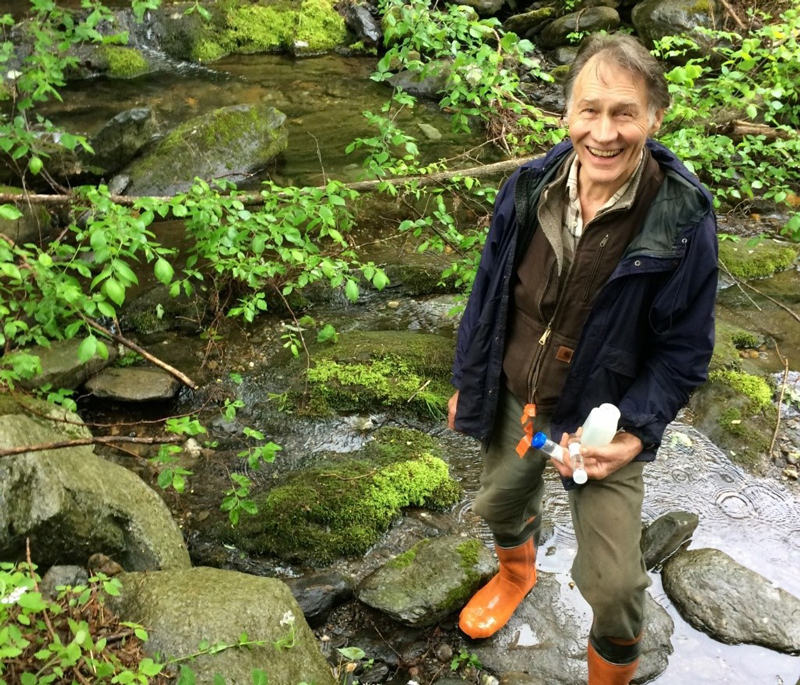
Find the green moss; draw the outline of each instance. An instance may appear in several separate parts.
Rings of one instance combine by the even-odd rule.
[[[713,381],[719,381],[725,384],[735,391],[747,397],[749,401],[749,407],[752,413],[763,411],[771,407],[773,391],[771,386],[764,378],[745,373],[732,370],[720,370],[711,373],[709,379]]]
[[[474,572],[478,562],[478,557],[482,544],[479,540],[473,539],[474,540],[469,540],[461,544],[456,548],[461,558],[461,567],[467,572]]]
[[[131,78],[142,74],[148,71],[149,66],[147,61],[138,50],[119,46],[102,46],[98,51],[102,59],[106,62],[109,75],[115,78]]]
[[[428,538],[417,543],[410,549],[405,552],[398,555],[386,564],[387,567],[399,569],[406,568],[412,564],[416,557],[419,551],[431,542]]]
[[[314,365],[308,372],[310,399],[306,410],[316,414],[368,410],[378,405],[412,410],[422,416],[443,416],[452,390],[449,379],[453,347],[452,341],[439,336],[402,332],[352,332],[341,336],[337,345],[321,349],[314,355]]]
[[[481,541],[473,539],[460,544],[456,549],[461,559],[460,564],[466,576],[465,580],[457,586],[452,588],[446,596],[445,605],[454,607],[463,606],[472,594],[480,581],[480,574],[477,569],[479,551],[482,545]]]
[[[550,73],[556,83],[562,83],[566,80],[569,73],[569,65],[560,65],[551,70]]]
[[[741,359],[738,350],[756,348],[761,344],[762,340],[759,336],[745,329],[717,318],[715,324],[715,345],[710,367],[712,371],[727,369],[741,370]]]
[[[728,269],[733,276],[744,280],[768,277],[779,271],[785,270],[794,264],[800,252],[800,246],[764,240],[752,247],[747,247],[739,243],[725,241],[720,244],[719,253],[720,262]]]
[[[284,485],[275,488],[258,502],[259,513],[245,520],[235,529],[227,534],[229,539],[247,552],[322,563],[328,563],[339,557],[363,555],[380,537],[403,508],[409,506],[428,506],[431,495],[451,480],[446,464],[430,450],[419,447],[430,444],[430,438],[410,429],[381,429],[375,433],[375,440],[366,446],[359,458],[346,455],[328,455],[324,464],[290,475]],[[456,503],[461,493],[459,488],[457,496],[452,496],[448,504]],[[405,557],[400,563],[411,562],[412,558]]]
[[[209,62],[217,60],[227,55],[230,51],[224,46],[212,39],[205,38],[198,41],[193,47],[191,53],[192,59],[199,62]]]
[[[308,44],[306,51],[313,52],[328,51],[347,43],[348,37],[346,26],[344,20],[333,7],[334,3],[329,0],[305,0],[301,5],[298,13],[295,40]]]

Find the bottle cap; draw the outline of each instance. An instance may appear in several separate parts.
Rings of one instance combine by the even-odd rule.
[[[573,472],[572,477],[575,483],[581,485],[587,482],[587,475],[585,469],[578,469]]]
[[[531,441],[531,446],[536,449],[539,449],[544,446],[547,440],[547,437],[545,433],[540,431],[536,433],[533,437]]]

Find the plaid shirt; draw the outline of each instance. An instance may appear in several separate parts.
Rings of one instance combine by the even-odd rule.
[[[573,239],[572,253],[583,232],[583,221],[578,189],[578,173],[580,166],[577,154],[574,154],[567,180],[567,201],[565,205],[563,222],[565,230],[564,234],[570,233]],[[644,156],[644,150],[642,150],[642,157],[636,170],[623,185],[598,211],[596,216],[613,207],[626,193],[634,179],[638,177]]]

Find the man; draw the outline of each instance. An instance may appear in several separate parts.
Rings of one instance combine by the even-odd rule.
[[[540,528],[545,454],[529,448],[531,433],[544,429],[565,445],[593,408],[608,401],[621,409],[620,430],[608,447],[581,448],[590,481],[578,488],[571,479],[571,464],[552,461],[567,487],[578,549],[572,570],[573,579],[594,612],[588,648],[589,685],[629,684],[638,663],[647,576],[639,546],[644,463],[654,459],[665,427],[687,401],[690,391],[705,380],[713,346],[713,314],[717,277],[716,223],[710,194],[666,148],[647,138],[658,130],[670,99],[661,66],[638,41],[625,34],[587,38],[571,68],[566,87],[569,139],[543,157],[516,170],[497,196],[492,224],[458,336],[449,426],[481,440],[484,468],[474,510],[485,519],[495,536],[500,572],[471,599],[460,615],[460,629],[473,638],[489,637],[504,625],[535,582],[535,541]]]

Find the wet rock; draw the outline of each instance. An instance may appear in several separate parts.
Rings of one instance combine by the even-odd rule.
[[[0,219],[0,233],[6,236],[19,245],[30,243],[40,244],[52,234],[52,217],[44,206],[28,206],[23,203],[16,207],[23,215],[16,220]],[[0,193],[6,193],[20,196],[23,192],[21,188],[0,185]]]
[[[132,330],[142,336],[146,336],[171,330],[177,330],[189,333],[196,333],[201,330],[205,305],[196,292],[190,297],[183,293],[174,298],[170,296],[168,286],[158,285],[126,304],[120,315],[120,325],[124,331]]]
[[[110,577],[116,576],[124,572],[123,567],[118,563],[106,555],[101,553],[95,553],[88,558],[87,567],[93,575],[100,573]]]
[[[124,174],[119,174],[114,176],[108,184],[109,193],[113,195],[118,195],[124,192],[130,184],[131,180],[129,176]]]
[[[353,594],[353,583],[352,579],[336,572],[327,572],[288,580],[287,584],[298,603],[308,623],[313,626],[319,625],[333,608],[351,598]]]
[[[58,596],[59,592],[57,588],[64,586],[68,586],[73,587],[88,584],[89,575],[84,567],[75,565],[57,565],[50,568],[39,583],[39,587],[42,594],[54,598]]]
[[[354,34],[367,46],[379,46],[382,40],[382,32],[379,23],[372,15],[369,10],[365,5],[358,4],[344,5],[341,11],[347,25]]]
[[[442,133],[435,127],[429,124],[423,122],[417,124],[420,129],[423,133],[428,139],[434,141],[442,139]]]
[[[116,559],[128,570],[180,569],[189,567],[189,557],[180,531],[160,497],[133,473],[94,454],[91,446],[80,446],[7,457],[0,460],[0,558],[17,559],[23,557],[26,536],[30,538],[36,562],[41,565],[71,563],[84,565],[91,554],[100,551]],[[64,441],[90,435],[78,416],[44,403],[31,400],[37,413],[66,419],[73,423],[57,423],[28,413],[10,398],[0,396],[0,447],[4,448]]]
[[[150,368],[108,368],[85,383],[85,388],[96,397],[106,399],[125,402],[142,402],[168,400],[174,397],[180,388],[180,382],[172,375],[160,369]]]
[[[545,681],[537,677],[524,672],[511,671],[504,674],[500,681],[500,685],[548,685]]]
[[[698,516],[692,512],[676,511],[664,515],[655,520],[644,530],[641,540],[641,547],[647,569],[651,570],[662,563],[690,540],[699,522]]]
[[[552,58],[555,63],[559,65],[569,65],[574,61],[578,51],[578,47],[568,46],[560,46],[552,53]]]
[[[356,672],[358,683],[362,683],[368,685],[385,682],[390,670],[389,666],[383,663],[378,663],[367,669],[362,667],[361,672]]]
[[[506,0],[454,0],[455,4],[463,5],[471,7],[482,17],[488,17],[497,14],[505,4]]]
[[[584,11],[571,13],[560,17],[544,28],[539,37],[539,45],[545,49],[549,49],[568,44],[567,35],[574,32],[592,33],[602,30],[610,30],[617,27],[620,23],[619,13],[611,7],[593,7]]]
[[[115,345],[107,345],[108,353],[108,358],[104,359],[97,354],[85,363],[81,363],[78,358],[78,349],[82,342],[83,338],[75,338],[68,340],[51,342],[49,347],[36,346],[25,350],[26,354],[39,356],[42,373],[22,383],[24,387],[33,388],[49,384],[54,388],[61,388],[74,389],[80,386],[89,378],[114,362],[117,356],[117,351]]]
[[[494,673],[524,672],[550,685],[582,685],[586,683],[586,646],[591,623],[591,612],[576,590],[561,585],[555,575],[540,572],[536,586],[519,607],[507,625],[492,637],[479,643],[470,642],[468,649],[476,654],[485,668]],[[648,594],[646,598],[641,659],[635,682],[646,682],[656,677],[666,669],[668,656],[672,651],[670,639],[674,628],[672,620],[664,609]]]
[[[731,644],[745,643],[758,645],[793,654],[800,653],[800,599],[773,585],[769,580],[739,564],[722,551],[710,549],[682,551],[665,564],[662,574],[665,590],[685,620],[697,629],[707,633],[719,641]]]
[[[427,63],[425,72],[419,72],[407,70],[402,71],[387,80],[393,87],[398,88],[418,97],[438,99],[440,94],[445,90],[451,69],[451,62],[444,60]]]
[[[160,141],[153,150],[132,163],[125,171],[131,176],[130,195],[172,195],[190,189],[195,175],[207,180],[223,176],[234,182],[240,181],[249,174],[264,168],[269,162],[286,149],[288,140],[284,114],[270,106],[260,104],[256,105],[238,105],[221,108],[181,124]]]
[[[519,14],[511,15],[503,24],[503,29],[507,32],[512,32],[522,36],[534,31],[541,29],[545,23],[555,15],[555,9],[552,7],[546,7]]]
[[[721,17],[719,4],[714,0],[643,0],[635,5],[632,12],[632,21],[639,37],[651,43],[666,36],[688,34],[696,41],[702,44],[703,38],[692,31],[696,27],[714,28],[715,19]]]
[[[579,11],[593,7],[609,7],[615,9],[619,9],[622,0],[576,0],[572,6],[573,11]]]
[[[243,649],[228,649],[212,654],[204,654],[192,660],[191,665],[197,676],[198,683],[211,683],[215,673],[224,673],[228,683],[251,683],[251,670],[268,666],[270,685],[296,685],[300,682],[335,685],[335,681],[310,629],[288,587],[280,581],[236,572],[201,567],[179,571],[123,574],[119,578],[123,587],[119,598],[111,598],[110,605],[123,619],[148,626],[149,639],[145,645],[146,653],[151,656],[157,653],[177,657],[186,656],[197,652],[199,640],[237,644],[243,631],[252,641],[263,641],[264,645]],[[292,648],[281,649],[274,647],[277,641],[288,638],[293,631]]]
[[[107,173],[113,173],[124,166],[149,142],[155,131],[155,123],[152,110],[148,108],[134,108],[120,113],[107,122],[90,141],[95,153],[87,158],[87,162],[102,167]]]
[[[364,579],[355,593],[360,601],[387,614],[396,620],[414,627],[431,626],[463,606],[471,595],[496,572],[496,560],[481,541],[454,536],[422,540],[406,552],[396,557]]]

